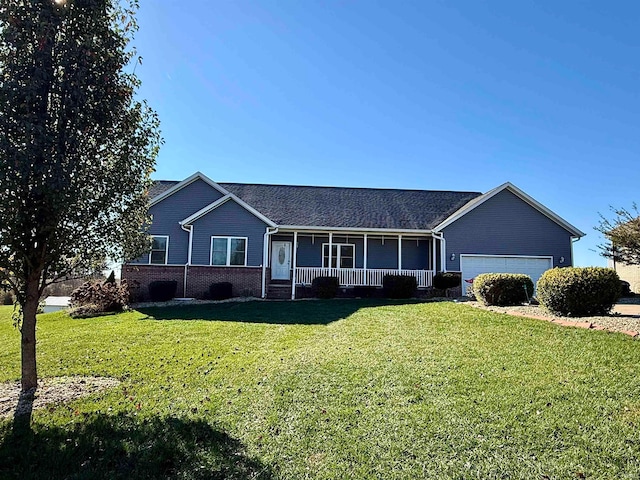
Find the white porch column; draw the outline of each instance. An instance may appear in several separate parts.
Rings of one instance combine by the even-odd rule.
[[[366,233],[364,235],[363,260],[364,280],[365,285],[368,285],[367,270],[367,258],[368,252],[367,254],[368,237]]]
[[[401,271],[402,269],[402,235],[398,235],[398,270]]]
[[[293,264],[292,283],[292,287],[291,300],[295,299],[295,292],[297,280],[297,256],[298,236],[298,232],[294,230],[293,249]]]
[[[329,276],[331,276],[332,260],[332,242],[333,236],[332,232],[329,232],[329,238],[328,251],[329,249],[328,256],[328,260]]]

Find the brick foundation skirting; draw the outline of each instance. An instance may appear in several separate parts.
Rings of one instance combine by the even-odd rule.
[[[132,291],[132,300],[137,301],[149,301],[149,294],[148,287],[151,282],[159,280],[177,281],[176,297],[192,297],[205,300],[209,294],[209,288],[212,283],[225,282],[231,282],[233,296],[251,296],[260,297],[262,289],[262,267],[229,267],[187,266],[187,285],[186,292],[184,292],[184,282],[185,266],[145,265],[124,265],[122,269],[122,279],[128,282]]]
[[[206,298],[209,294],[209,288],[212,283],[227,282],[232,283],[232,295],[235,297],[239,296],[260,297],[262,292],[262,267],[223,267],[201,266],[188,266],[187,289],[187,297],[202,298]]]

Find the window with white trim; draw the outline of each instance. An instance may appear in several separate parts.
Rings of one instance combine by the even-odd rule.
[[[210,264],[216,266],[246,266],[247,258],[247,237],[233,237],[211,236],[211,249]]]
[[[335,268],[339,265],[339,268],[354,268],[354,260],[355,244],[332,244],[331,264],[331,268]],[[329,243],[323,243],[323,268],[327,268],[329,265]]]
[[[149,257],[149,264],[167,264],[168,254],[168,250],[169,236],[152,236],[152,245]]]

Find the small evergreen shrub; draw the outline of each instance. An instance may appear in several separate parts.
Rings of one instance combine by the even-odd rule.
[[[438,272],[433,278],[433,287],[437,289],[444,290],[461,286],[461,273],[457,272]]]
[[[533,282],[529,276],[522,274],[500,273],[485,273],[475,277],[473,284],[473,292],[478,300],[485,305],[505,306],[514,305],[519,305],[529,300],[533,294],[534,290]]]
[[[210,285],[209,291],[211,299],[216,300],[221,300],[228,299],[232,297],[232,284],[229,282],[217,282],[219,283],[214,283]]]
[[[312,289],[314,296],[318,298],[327,299],[334,298],[338,291],[339,285],[339,281],[337,277],[325,276],[321,276],[313,279],[312,284]]]
[[[11,292],[6,291],[4,292],[0,291],[0,295],[2,298],[2,305],[12,305],[16,302]]]
[[[473,280],[471,283],[467,282],[466,289],[466,296],[471,300],[476,300],[476,296],[474,290],[474,285]]]
[[[600,267],[568,267],[548,270],[542,275],[537,284],[537,297],[541,305],[553,313],[566,316],[578,316],[601,315],[607,314],[620,295],[620,280],[617,274],[613,269]]]
[[[116,312],[124,310],[128,303],[129,295],[129,290],[126,281],[123,281],[119,284],[115,283],[97,282],[86,282],[72,292],[70,302],[70,314],[72,317],[81,316],[86,316],[85,311],[97,314],[107,312]]]
[[[417,281],[414,276],[404,275],[385,275],[383,278],[383,290],[386,298],[397,299],[405,299],[414,297],[417,289]]]
[[[154,281],[149,284],[149,294],[151,301],[156,302],[168,301],[175,297],[177,289],[177,281]]]

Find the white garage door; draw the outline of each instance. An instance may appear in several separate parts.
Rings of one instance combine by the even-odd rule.
[[[466,294],[466,286],[468,283],[464,281],[471,279],[482,273],[520,273],[530,276],[535,286],[536,282],[545,271],[553,267],[553,259],[549,256],[512,256],[490,255],[468,255],[462,254],[460,257],[462,276],[462,285],[463,295]]]

